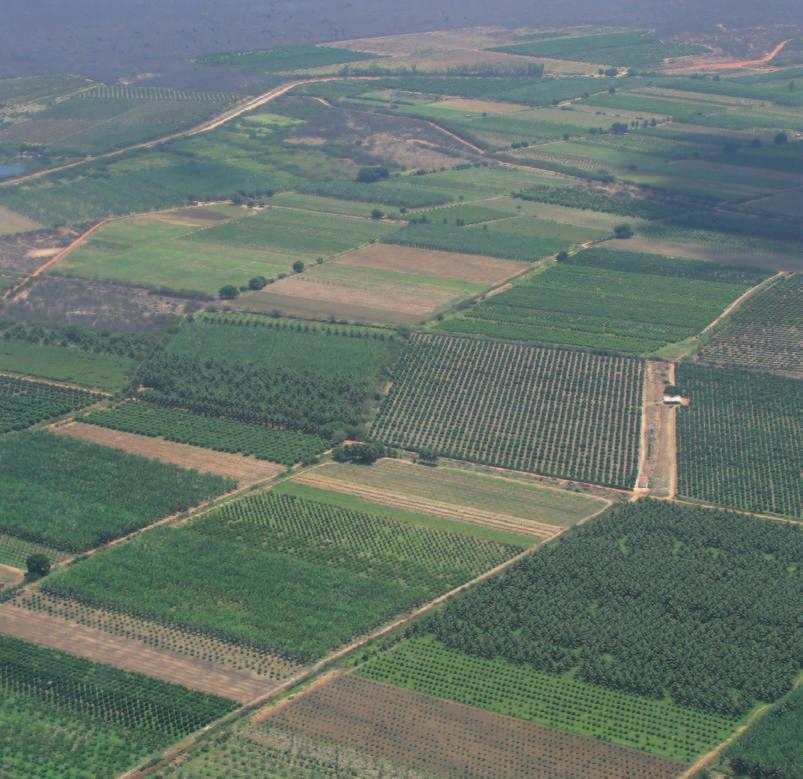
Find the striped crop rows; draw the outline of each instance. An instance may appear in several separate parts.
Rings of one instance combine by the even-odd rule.
[[[631,487],[636,477],[643,377],[643,362],[634,358],[423,334],[414,336],[400,363],[392,390],[375,425],[374,436],[390,444],[488,464],[613,486]]]
[[[0,433],[23,429],[39,422],[55,418],[91,404],[99,400],[101,396],[88,391],[68,387],[64,387],[5,376],[0,376]]]
[[[136,87],[120,85],[101,85],[80,93],[75,96],[84,99],[117,99],[182,102],[189,102],[194,101],[227,103],[233,101],[233,95],[223,92],[212,92],[189,90],[183,90],[167,87]]]

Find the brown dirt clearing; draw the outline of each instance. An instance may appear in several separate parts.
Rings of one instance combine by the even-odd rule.
[[[0,604],[0,633],[116,667],[123,670],[136,672],[202,692],[213,694],[243,703],[270,692],[278,683],[257,676],[251,672],[223,669],[208,661],[188,657],[166,649],[155,648],[137,640],[110,635],[102,631],[41,613],[28,611],[8,603]]]
[[[205,449],[198,447],[110,429],[91,424],[74,422],[52,428],[53,432],[97,444],[123,450],[127,452],[202,472],[212,473],[237,480],[241,486],[269,479],[284,471],[284,466],[250,457]]]

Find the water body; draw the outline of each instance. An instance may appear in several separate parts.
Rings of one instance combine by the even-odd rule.
[[[0,164],[0,179],[8,178],[22,174],[24,170],[23,164],[18,163],[13,163],[9,164]]]

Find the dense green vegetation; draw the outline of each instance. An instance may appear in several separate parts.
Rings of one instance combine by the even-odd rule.
[[[698,333],[718,316],[724,308],[766,273],[748,269],[735,269],[710,263],[648,254],[599,249],[591,249],[567,258],[544,272],[529,276],[512,287],[455,317],[437,324],[439,330],[606,350],[645,354]]]
[[[229,66],[269,72],[277,72],[311,68],[377,58],[374,54],[333,47],[309,45],[292,46],[214,54],[201,57],[198,61],[206,64]]]
[[[227,713],[237,705],[229,701],[136,674],[93,663],[83,659],[4,636],[0,638],[0,687],[3,693],[0,705],[0,751],[4,776],[14,779],[37,777],[114,777],[144,758]]]
[[[393,374],[394,383],[371,433],[391,445],[520,470],[613,486],[632,487],[636,478],[642,387],[642,363],[637,359],[419,333],[412,338]]]
[[[374,656],[357,673],[372,680],[405,688],[573,732],[685,761],[710,750],[732,733],[735,723],[734,718],[699,711],[674,704],[670,701],[646,698],[633,693],[591,684],[571,673],[555,675],[505,659],[479,656],[452,649],[429,636],[407,639],[393,649]]]
[[[548,237],[539,237],[505,230],[507,222],[503,222],[498,228],[492,231],[476,227],[462,227],[451,224],[436,223],[432,224],[411,224],[383,238],[384,242],[431,249],[492,256],[508,259],[530,261],[556,252],[568,246],[568,242]]]
[[[641,501],[611,508],[603,517],[579,528],[498,576],[477,586],[422,623],[419,630],[431,633],[449,648],[490,660],[499,658],[554,674],[576,669],[582,681],[659,700],[669,695],[676,704],[730,717],[743,715],[758,701],[773,701],[789,690],[799,669],[795,645],[800,559],[803,535],[797,526],[751,519],[735,514],[650,501]]]
[[[396,340],[392,334],[355,328],[331,328],[300,324],[289,327],[267,317],[254,318],[203,316],[184,325],[168,346],[140,367],[134,382],[146,388],[144,397],[155,404],[181,407],[203,415],[228,417],[239,421],[285,427],[329,439],[362,423],[367,416],[369,404],[394,353]]]
[[[234,487],[233,482],[216,476],[194,472],[111,449],[42,431],[7,434],[0,439],[0,531],[37,543],[43,543],[65,551],[80,552],[135,530],[163,517],[182,510]]]
[[[738,776],[747,776],[753,779],[795,779],[801,775],[800,770],[803,765],[803,741],[799,738],[803,728],[803,687],[798,687],[726,749],[723,755]]]
[[[684,496],[733,508],[800,517],[801,511],[799,447],[801,430],[799,414],[801,386],[799,381],[782,377],[682,363],[677,367],[676,380],[691,400],[690,406],[680,410],[677,422],[678,448],[678,493]]]
[[[643,198],[632,197],[626,194],[611,195],[609,192],[567,187],[553,187],[541,185],[524,190],[515,194],[519,199],[616,214],[638,218],[648,219],[665,217],[667,212],[666,204]]]
[[[474,537],[392,520],[380,512],[356,512],[326,503],[267,493],[232,502],[197,521],[175,528],[158,528],[61,573],[50,576],[45,585],[49,591],[115,607],[136,614],[191,627],[227,639],[257,645],[302,662],[312,661],[354,636],[390,618],[395,613],[450,589],[513,555],[519,548]]]
[[[318,182],[303,186],[300,190],[306,193],[358,201],[369,201],[383,205],[404,208],[423,208],[446,203],[454,199],[444,192],[419,186],[420,182],[417,178],[405,177],[395,177],[390,180],[369,184],[352,181],[334,180]]]
[[[80,421],[127,432],[150,436],[159,436],[172,441],[199,446],[218,451],[238,453],[284,464],[289,466],[316,456],[327,448],[327,442],[317,436],[215,417],[198,415],[178,409],[154,406],[148,403],[128,401],[109,410],[94,412]]]
[[[25,380],[0,375],[0,433],[23,429],[39,422],[56,418],[89,405],[97,401],[100,396],[87,391]]]

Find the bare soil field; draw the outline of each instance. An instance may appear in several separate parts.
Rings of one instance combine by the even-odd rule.
[[[243,703],[270,692],[279,684],[246,671],[226,670],[206,661],[188,657],[165,649],[155,648],[139,641],[108,634],[99,630],[41,613],[32,612],[4,602],[0,607],[0,633],[116,667],[124,670],[137,672],[199,691],[213,694]]]
[[[685,766],[680,763],[626,748],[610,745],[593,738],[566,733],[547,727],[402,689],[349,676],[343,676],[296,699],[265,720],[265,724],[288,728],[300,735],[328,739],[406,765],[443,776],[458,776],[464,779],[624,779],[673,779]]]
[[[123,432],[79,422],[74,422],[52,428],[54,432],[109,447],[184,467],[235,479],[243,486],[272,478],[284,470],[283,466],[254,458],[209,450],[194,446],[167,441],[163,439]]]
[[[464,49],[479,50],[512,43],[517,41],[516,34],[524,34],[527,30],[516,30],[514,34],[511,30],[495,27],[475,27],[450,30],[436,30],[428,32],[351,39],[323,44],[340,48],[345,48],[388,56],[401,56],[419,53],[423,51],[451,51]]]
[[[361,287],[352,287],[316,279],[311,271],[302,275],[289,277],[269,286],[254,296],[243,297],[238,307],[255,311],[270,311],[274,309],[291,316],[306,316],[319,319],[333,318],[372,323],[413,324],[424,319],[437,308],[449,302],[454,296],[450,290],[432,286],[425,290],[419,287],[406,290],[390,282],[382,288],[371,290]]]
[[[0,205],[0,235],[17,233],[19,232],[36,230],[40,225],[27,217],[12,211]]]
[[[665,404],[663,398],[665,386],[674,384],[674,364],[651,360],[646,363],[644,395],[640,476],[646,476],[649,484],[648,489],[651,497],[666,498],[674,498],[677,480],[676,444],[675,425],[676,409]]]
[[[515,274],[522,272],[522,265],[518,262],[480,256],[376,243],[364,247],[338,258],[338,264],[431,276],[436,278],[485,284],[496,284]]]
[[[157,294],[145,289],[82,278],[49,273],[39,276],[4,303],[2,317],[25,323],[51,325],[78,325],[92,329],[128,333],[158,332],[183,311],[188,301]]]
[[[560,527],[501,513],[494,513],[430,499],[401,494],[363,485],[351,484],[317,475],[316,471],[296,477],[295,482],[325,490],[330,490],[354,496],[376,504],[439,517],[472,525],[529,536],[536,540],[549,540],[561,532]]]

